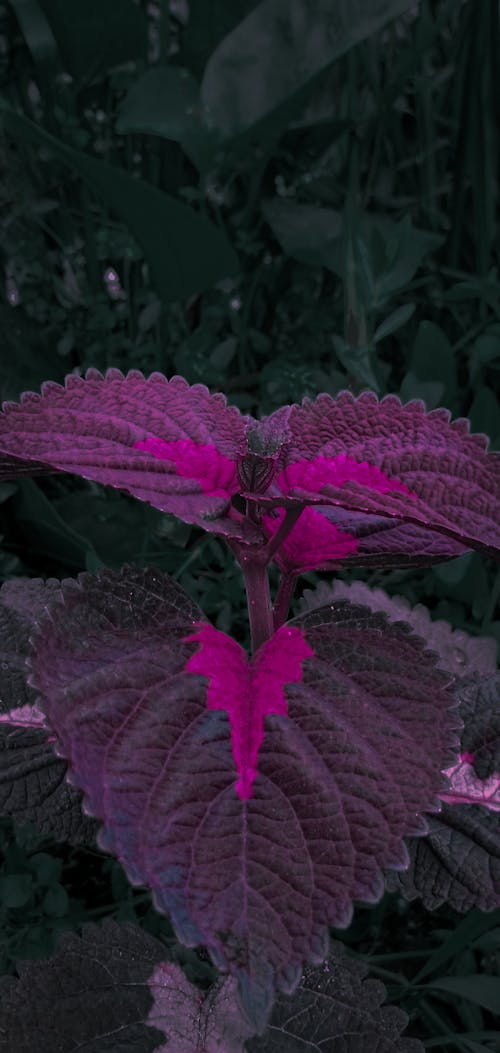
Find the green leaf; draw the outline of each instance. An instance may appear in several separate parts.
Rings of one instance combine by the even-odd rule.
[[[68,146],[23,116],[3,105],[4,130],[16,139],[49,148],[58,160],[68,165],[100,195],[111,210],[120,216],[141,245],[150,268],[152,279],[161,297],[165,300],[181,299],[210,287],[222,278],[234,273],[239,269],[238,259],[226,238],[210,221],[192,211],[189,207],[144,181],[134,178],[125,171]]]
[[[471,422],[471,430],[474,432],[482,432],[487,434],[490,438],[492,447],[496,448],[499,444],[500,436],[500,406],[495,392],[489,387],[483,386],[477,391],[469,410],[468,415]]]
[[[438,248],[444,241],[443,237],[430,232],[413,227],[409,215],[397,224],[383,216],[367,217],[365,221],[368,225],[375,225],[385,239],[386,253],[388,257],[385,270],[380,273],[376,288],[376,298],[373,306],[381,306],[392,295],[411,281],[421,265],[426,255]]]
[[[11,0],[11,4],[23,35],[35,63],[42,73],[49,73],[49,71],[62,72],[57,46],[51,27],[40,4],[35,0]]]
[[[433,990],[447,992],[457,997],[465,999],[497,1015],[500,1007],[500,977],[481,974],[474,974],[467,976],[447,977],[434,981],[426,986]]]
[[[197,0],[189,0],[189,19],[182,38],[182,55],[183,59],[197,78],[201,78],[206,62],[218,44],[257,4],[257,0]]]
[[[68,894],[63,886],[57,883],[52,887],[47,890],[42,903],[44,913],[51,917],[63,917],[67,912],[69,901]]]
[[[477,378],[481,373],[482,367],[488,366],[494,363],[497,369],[500,358],[500,327],[496,325],[490,327],[477,338],[470,352],[469,361],[470,374],[472,383],[476,382]]]
[[[151,134],[179,142],[198,170],[207,167],[216,149],[219,137],[210,130],[201,103],[199,86],[189,70],[182,67],[161,65],[148,70],[132,85],[120,108],[116,125],[117,132],[122,133],[134,132]]]
[[[401,385],[400,392],[400,396],[404,402],[414,399],[421,399],[425,402],[427,409],[432,409],[441,404],[444,391],[444,385],[438,381],[423,381],[418,379],[412,372],[408,372],[405,376]]]
[[[34,389],[40,386],[43,381],[49,377],[56,381],[62,382],[67,371],[67,366],[52,346],[46,347],[46,334],[41,331],[41,327],[25,314],[23,305],[12,307],[7,304],[0,304],[0,329],[2,333],[3,346],[0,358],[0,401],[17,399],[21,393],[29,388]]]
[[[140,7],[131,0],[113,0],[107,3],[99,0],[47,0],[39,0],[56,38],[67,71],[78,80],[90,81],[105,70],[134,59],[146,59],[147,21]]]
[[[342,213],[334,209],[291,203],[277,197],[264,202],[261,207],[265,217],[285,253],[301,262],[315,266],[324,266],[342,276],[341,246],[342,226]]]
[[[397,223],[385,216],[374,213],[361,213],[358,217],[355,259],[357,270],[363,273],[363,284],[371,299],[368,308],[380,309],[393,294],[411,281],[426,255],[438,247],[443,239],[438,235],[412,227],[409,216]],[[284,252],[304,263],[327,267],[345,282],[346,279],[346,253],[343,244],[343,215],[338,210],[288,202],[277,197],[264,202],[262,210]]]
[[[8,875],[0,877],[0,902],[4,908],[11,909],[22,907],[30,900],[32,893],[32,878],[30,874],[25,873]]]
[[[408,303],[402,305],[391,313],[377,328],[372,339],[373,344],[377,344],[381,340],[401,328],[413,315],[416,307],[415,303]]]
[[[410,360],[410,368],[419,380],[429,382],[434,381],[442,384],[445,401],[449,404],[455,398],[457,391],[457,378],[455,357],[448,338],[440,327],[432,322],[425,320],[420,323],[414,343]]]
[[[500,920],[500,909],[488,914],[473,909],[468,915],[459,921],[457,925],[433,952],[423,967],[414,978],[413,982],[418,985],[425,978],[454,958],[470,946],[475,939],[486,932]]]
[[[62,860],[57,857],[50,856],[48,853],[41,852],[33,855],[30,860],[30,865],[35,872],[37,883],[43,886],[48,886],[56,882],[61,874],[62,866]]]
[[[263,0],[236,28],[222,40],[207,63],[202,83],[202,100],[210,111],[215,124],[225,136],[230,137],[242,133],[297,96],[337,59],[363,40],[377,32],[388,22],[411,6],[408,0],[341,0],[334,4],[329,0],[318,0],[312,9],[309,0]]]
[[[339,361],[350,375],[361,385],[370,387],[374,391],[379,392],[380,386],[371,364],[370,357],[372,350],[372,346],[354,347],[350,346],[347,342],[338,336],[334,335],[332,339],[337,357]]]
[[[42,553],[45,558],[78,570],[85,568],[87,553],[96,554],[91,541],[81,535],[63,520],[38,485],[32,479],[24,479],[18,485],[18,493],[13,499],[16,522],[23,532],[25,543],[35,552]]]

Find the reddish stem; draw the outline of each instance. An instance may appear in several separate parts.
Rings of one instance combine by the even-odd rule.
[[[253,653],[268,639],[273,635],[273,613],[270,598],[268,574],[266,564],[255,558],[246,555],[240,550],[239,559],[244,577],[249,615],[252,649]]]
[[[295,587],[297,576],[296,574],[283,572],[281,576],[277,592],[273,609],[273,622],[275,633],[287,619],[291,601]]]

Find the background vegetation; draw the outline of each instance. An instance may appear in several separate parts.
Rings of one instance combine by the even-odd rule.
[[[500,445],[500,285],[498,273],[498,200],[500,108],[497,79],[500,38],[498,0],[367,0],[289,1],[296,31],[286,31],[278,0],[13,0],[0,4],[1,137],[0,142],[0,230],[4,283],[0,312],[4,341],[0,367],[1,399],[91,366],[177,373],[227,393],[230,401],[259,417],[305,395],[368,387],[447,407]],[[161,566],[177,578],[219,628],[246,641],[241,575],[220,541],[111,490],[63,476],[0,485],[0,581],[19,575],[64,577],[130,561]],[[432,977],[500,975],[500,914],[459,916],[444,907],[432,914],[389,894],[376,908],[358,908],[351,929],[335,934],[387,984],[389,997],[411,1014],[409,1033],[442,1050],[500,1050],[500,1016],[480,1003],[471,983],[460,1000],[432,990]],[[50,955],[59,931],[106,916],[135,920],[161,938],[192,979],[205,984],[215,975],[205,952],[182,949],[144,891],[131,889],[118,864],[98,851],[48,842],[33,828],[0,821],[0,970],[14,971],[16,958]],[[418,603],[470,633],[500,636],[500,576],[493,564],[473,553],[427,571],[360,572],[357,577]],[[313,585],[322,575],[307,574],[301,585]],[[428,963],[426,987],[415,978]]]

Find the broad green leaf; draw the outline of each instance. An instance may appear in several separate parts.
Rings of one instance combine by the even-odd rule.
[[[497,1015],[500,1008],[500,977],[483,974],[473,974],[468,976],[445,977],[428,985],[429,989],[446,992],[461,999],[465,999]]]
[[[185,298],[193,293],[210,287],[220,279],[239,270],[237,257],[224,235],[204,217],[196,214],[188,206],[143,180],[133,178],[128,172],[70,147],[23,116],[3,106],[3,118],[5,131],[16,139],[48,148],[58,161],[68,165],[99,194],[111,210],[120,216],[141,245],[150,268],[152,279],[161,297],[165,300]]]
[[[401,384],[400,393],[401,399],[406,402],[412,399],[422,399],[425,403],[429,411],[442,404],[444,393],[444,386],[442,382],[433,380],[419,380],[411,370],[405,376]]]
[[[196,167],[203,168],[213,155],[218,138],[208,127],[207,118],[202,109],[199,87],[190,71],[182,67],[161,65],[148,70],[132,85],[120,108],[116,128],[119,133],[136,132],[150,134],[179,142]]]
[[[310,0],[263,0],[217,47],[207,64],[202,83],[202,100],[211,112],[214,122],[225,136],[230,137],[243,132],[271,114],[276,108],[294,98],[337,59],[363,40],[369,37],[412,5],[406,0],[320,0],[311,8]]]
[[[147,23],[145,16],[139,5],[130,0],[114,0],[110,3],[104,3],[100,0],[47,0],[40,0],[40,4],[56,38],[66,68],[70,74],[78,80],[90,81],[107,69],[135,59],[144,59],[146,55]]]
[[[455,357],[450,343],[445,333],[439,326],[432,322],[425,320],[420,323],[413,347],[410,362],[411,370],[420,381],[427,383],[435,382],[441,384],[441,392],[440,397],[449,405],[455,398],[457,391],[457,381]]]
[[[207,61],[221,40],[234,29],[257,4],[257,0],[197,0],[189,0],[189,20],[182,37],[182,58],[196,77],[201,78]]]

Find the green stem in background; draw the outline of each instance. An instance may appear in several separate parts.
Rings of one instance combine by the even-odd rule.
[[[169,54],[170,44],[170,19],[169,0],[160,0],[160,4],[159,41],[159,64],[167,63]]]
[[[482,632],[488,630],[491,624],[500,594],[500,570],[498,570],[495,578],[491,592],[481,625]]]

